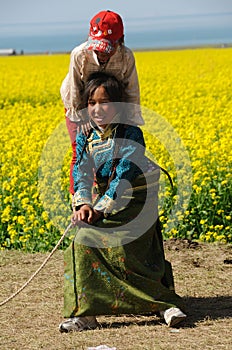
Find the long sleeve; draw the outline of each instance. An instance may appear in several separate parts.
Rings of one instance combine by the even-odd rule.
[[[125,89],[125,93],[127,98],[126,102],[128,103],[128,110],[127,114],[128,118],[127,120],[128,124],[137,125],[144,125],[144,121],[141,113],[140,104],[140,90],[138,76],[136,67],[135,60],[133,53],[129,48],[125,47],[124,48],[125,51],[123,55],[124,59],[124,71],[123,81]]]
[[[130,49],[126,48],[124,55],[125,59],[125,65],[126,69],[124,75],[124,82],[125,90],[127,97],[127,102],[136,104],[140,105],[140,91],[138,78],[134,55]]]
[[[87,205],[92,206],[92,196],[93,174],[93,161],[89,154],[84,150],[83,152],[83,148],[85,144],[85,140],[86,136],[80,133],[77,138],[77,160],[75,164],[73,169],[74,187],[75,192],[72,203],[73,207],[77,207],[84,204],[89,204]]]
[[[83,67],[85,60],[85,53],[84,49],[85,43],[75,48],[71,53],[70,60],[69,71],[62,83],[60,90],[62,100],[64,104],[66,111],[66,115],[70,120],[78,122],[82,120],[82,115],[78,111],[81,107],[81,96],[83,89]]]

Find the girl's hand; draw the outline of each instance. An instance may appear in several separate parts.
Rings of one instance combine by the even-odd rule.
[[[103,214],[100,211],[94,210],[89,206],[88,205],[84,205],[78,210],[73,212],[73,214],[71,218],[71,221],[73,225],[77,225],[77,224],[82,222],[86,223],[91,224],[95,222],[101,218]]]
[[[93,209],[88,205],[82,205],[76,212],[74,209],[71,219],[71,223],[72,221],[73,225],[76,225],[81,222],[89,223],[89,225],[92,221],[93,217]]]

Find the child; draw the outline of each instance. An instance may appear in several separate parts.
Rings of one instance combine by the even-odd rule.
[[[181,298],[176,294],[172,285],[168,286],[162,281],[165,274],[165,260],[162,239],[158,232],[157,224],[158,212],[158,189],[159,167],[145,156],[144,138],[141,129],[137,126],[121,124],[121,103],[115,102],[122,102],[122,86],[115,77],[100,73],[91,75],[86,85],[86,98],[90,120],[91,128],[87,137],[82,131],[77,136],[77,161],[74,167],[74,183],[75,193],[73,197],[74,212],[72,218],[72,223],[81,226],[75,239],[65,253],[65,269],[64,316],[69,318],[60,324],[59,329],[62,332],[79,331],[96,328],[98,324],[95,315],[109,315],[159,313],[169,326],[174,326],[185,319],[186,315],[179,309],[183,303]],[[96,174],[96,183],[98,190],[98,197],[93,203],[92,196],[93,175]]]
[[[139,108],[135,108],[140,104],[140,95],[138,79],[134,57],[132,51],[124,45],[124,29],[123,22],[119,14],[112,11],[101,11],[92,18],[90,22],[90,28],[87,42],[83,43],[72,50],[70,61],[69,71],[60,88],[62,100],[64,104],[66,113],[66,124],[71,140],[73,152],[70,173],[70,194],[74,193],[73,187],[72,170],[76,160],[76,146],[75,144],[76,134],[81,129],[87,132],[89,125],[87,119],[86,121],[80,111],[82,108],[82,100],[85,83],[88,76],[92,73],[98,71],[102,71],[114,75],[117,79],[123,83],[128,102],[134,105],[134,112],[130,114],[128,123],[138,125],[144,124]]]

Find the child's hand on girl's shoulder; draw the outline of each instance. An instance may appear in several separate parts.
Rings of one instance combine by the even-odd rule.
[[[78,123],[77,128],[77,133],[83,132],[82,133],[87,136],[91,128],[90,122],[89,121],[86,121]]]

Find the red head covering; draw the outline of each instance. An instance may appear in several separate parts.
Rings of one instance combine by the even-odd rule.
[[[117,13],[107,10],[109,11],[102,11],[97,14],[91,19],[90,24],[89,36],[87,44],[87,50],[95,50],[106,53],[110,53],[114,48],[115,45],[118,41],[124,34],[124,28],[122,19]]]

